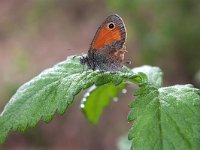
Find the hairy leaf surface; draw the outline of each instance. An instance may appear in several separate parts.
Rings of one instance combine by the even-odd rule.
[[[134,124],[129,132],[129,139],[132,140],[132,149],[147,149],[151,150],[156,149],[160,150],[177,149],[198,149],[200,145],[200,101],[199,90],[186,85],[178,85],[169,87],[161,88],[157,88],[151,85],[143,85],[136,93],[137,98],[130,104],[131,111],[128,117],[129,121],[134,121]]]
[[[7,104],[4,109],[0,116],[0,143],[3,143],[8,134],[11,129],[15,131],[17,130],[23,131],[29,128],[33,127],[38,123],[41,118],[46,122],[50,121],[55,113],[63,114],[66,110],[70,104],[72,104],[75,95],[76,95],[83,89],[85,89],[95,84],[95,85],[99,86],[107,83],[111,83],[115,85],[119,85],[123,81],[129,80],[138,84],[146,81],[145,75],[139,74],[137,75],[125,69],[121,72],[117,72],[113,73],[109,72],[104,72],[88,70],[83,71],[83,67],[79,61],[80,57],[74,56],[75,57],[70,57],[66,60],[56,65],[51,68],[44,71],[36,77],[30,81],[21,86]]]

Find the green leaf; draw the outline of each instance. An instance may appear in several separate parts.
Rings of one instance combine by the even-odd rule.
[[[118,94],[121,89],[124,88],[124,84],[123,83],[121,88],[121,86],[115,86],[111,84],[105,84],[105,85],[98,87],[92,87],[88,90],[83,99],[81,106],[82,110],[84,113],[86,117],[91,123],[96,124],[98,123],[100,117],[103,112],[104,108],[108,106],[112,100],[112,98],[117,97]],[[140,78],[141,76],[144,80],[145,81],[141,83],[143,84],[147,82],[148,82],[148,80],[146,74],[147,74],[149,78],[153,83],[153,81],[156,77],[157,83],[159,79],[160,83],[162,79],[162,74],[161,70],[157,67],[145,66],[141,66],[143,67],[138,67],[132,70],[128,69],[130,68],[124,67],[123,70],[124,72],[128,72],[140,73]]]
[[[83,67],[80,63],[80,57],[75,57],[70,57],[66,60],[58,64],[51,68],[44,71],[36,77],[31,80],[23,85],[18,89],[16,93],[10,100],[4,109],[0,116],[0,143],[4,142],[10,130],[16,131],[17,130],[23,131],[29,128],[35,127],[41,118],[46,122],[50,122],[55,112],[63,114],[66,110],[70,104],[72,104],[75,95],[77,95],[82,89],[86,89],[94,84],[98,86],[108,83],[111,83],[115,85],[119,85],[123,81],[129,80],[138,84],[142,83],[146,81],[146,77],[141,74],[136,75],[130,71],[125,70],[122,72],[117,72],[113,73],[109,72],[104,72],[88,70],[83,72]]]
[[[160,68],[158,67],[156,67],[145,65],[144,66],[138,67],[132,69],[133,72],[136,73],[142,72],[143,73],[147,76],[148,80],[148,83],[150,83],[157,87],[161,87],[163,80],[163,74]]]
[[[103,112],[104,108],[108,106],[112,100],[114,98],[118,96],[119,91],[126,87],[125,86],[124,84],[119,84],[121,85],[116,86],[110,83],[108,84],[106,84],[99,87],[93,86],[88,90],[84,97],[82,101],[81,107],[86,117],[91,123],[96,124],[98,123],[100,117]]]
[[[134,124],[129,132],[128,138],[132,141],[132,145],[131,149],[137,150],[138,149],[152,150],[155,149],[161,150],[178,149],[182,150],[185,149],[198,149],[200,146],[200,94],[199,90],[191,87],[187,85],[178,85],[169,87],[161,88],[157,88],[150,85],[143,85],[136,93],[137,97],[130,105],[131,111],[128,116],[128,121],[134,121]]]

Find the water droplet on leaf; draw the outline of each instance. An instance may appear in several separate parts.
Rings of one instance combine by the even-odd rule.
[[[122,89],[122,93],[125,94],[127,93],[127,89]]]

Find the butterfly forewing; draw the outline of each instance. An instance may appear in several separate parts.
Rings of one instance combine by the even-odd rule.
[[[91,49],[95,49],[97,50],[107,45],[108,45],[113,42],[117,41],[121,41],[121,47],[122,47],[125,41],[126,37],[126,31],[125,26],[122,19],[117,15],[112,15],[107,18],[106,19],[102,24],[97,31],[95,36],[92,42],[90,50]],[[113,29],[109,29],[108,26],[110,23],[114,23],[115,27]]]

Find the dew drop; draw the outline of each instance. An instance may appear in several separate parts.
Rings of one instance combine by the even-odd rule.
[[[113,100],[115,102],[117,102],[119,100],[118,97],[114,97]]]
[[[83,109],[85,106],[86,105],[82,104],[79,106]]]
[[[127,93],[127,89],[122,89],[122,93],[125,94]]]
[[[86,100],[86,98],[84,98],[83,97],[82,102],[85,102]]]
[[[88,91],[85,95],[85,97],[88,97],[90,94]]]

